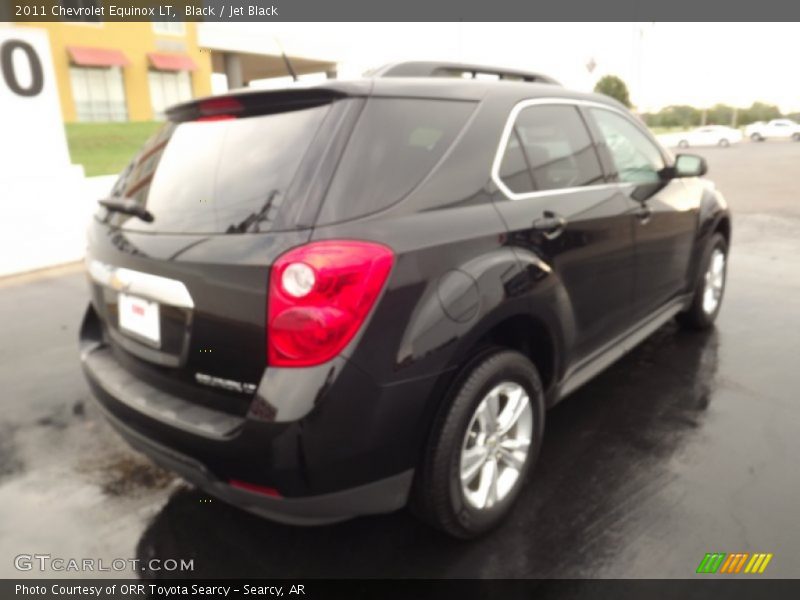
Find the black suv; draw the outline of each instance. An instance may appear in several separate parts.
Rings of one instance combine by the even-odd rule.
[[[573,92],[538,74],[454,64],[405,63],[384,68],[365,80],[278,91],[246,90],[175,106],[167,122],[124,171],[89,228],[87,265],[92,297],[80,332],[84,372],[110,421],[133,446],[212,495],[269,518],[288,523],[319,524],[410,506],[422,518],[457,537],[473,537],[493,527],[509,510],[542,444],[546,411],[674,317],[692,328],[709,328],[718,313],[724,288],[731,224],[726,202],[704,176],[705,160],[689,155],[671,156],[623,106],[605,96]]]

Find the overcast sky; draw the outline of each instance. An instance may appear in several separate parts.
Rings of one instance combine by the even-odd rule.
[[[263,40],[264,52],[274,52],[273,35],[278,37],[288,53],[340,61],[340,77],[359,76],[364,70],[392,61],[418,59],[457,60],[543,71],[572,88],[590,90],[600,76],[610,73],[619,75],[628,83],[633,102],[642,110],[656,109],[670,104],[685,103],[700,106],[721,102],[746,106],[757,100],[777,104],[786,111],[800,110],[800,78],[797,73],[800,50],[800,24],[796,23],[489,23],[259,23],[233,25]],[[592,59],[596,65],[592,74],[585,67]]]

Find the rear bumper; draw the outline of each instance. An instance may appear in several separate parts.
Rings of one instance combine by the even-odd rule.
[[[366,373],[344,361],[326,366],[323,371],[267,369],[246,415],[223,412],[172,394],[132,374],[115,356],[123,351],[104,341],[99,321],[90,306],[81,331],[81,360],[84,374],[104,414],[131,446],[211,495],[249,511],[280,522],[311,525],[335,522],[360,515],[393,512],[407,503],[415,465],[427,432],[424,426],[434,378],[388,386],[378,386]],[[278,497],[231,486],[233,479],[277,491]]]
[[[277,498],[233,487],[210,473],[202,463],[162,445],[137,432],[103,409],[106,417],[111,424],[133,448],[146,455],[157,464],[177,474],[206,493],[247,511],[278,522],[295,525],[321,525],[333,523],[361,515],[385,513],[401,509],[405,506],[413,477],[413,469],[382,480],[341,491],[301,498]]]

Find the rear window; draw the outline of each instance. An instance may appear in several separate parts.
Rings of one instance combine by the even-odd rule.
[[[112,191],[112,197],[135,199],[155,217],[151,223],[116,212],[111,218],[113,223],[129,230],[171,233],[232,233],[270,231],[290,185],[330,106],[330,104],[292,111],[238,119],[168,123],[151,139],[123,173]]]
[[[318,223],[325,224],[354,218],[382,210],[400,200],[424,179],[449,148],[475,108],[475,103],[462,101],[396,98],[372,98],[367,102],[340,161],[319,216]]]

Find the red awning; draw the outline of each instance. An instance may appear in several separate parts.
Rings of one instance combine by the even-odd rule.
[[[158,70],[171,71],[194,71],[198,68],[193,60],[189,56],[178,54],[148,53],[147,56],[152,67]]]
[[[123,67],[129,65],[130,62],[123,52],[118,50],[92,47],[69,46],[67,49],[72,63],[79,66],[94,67]]]

